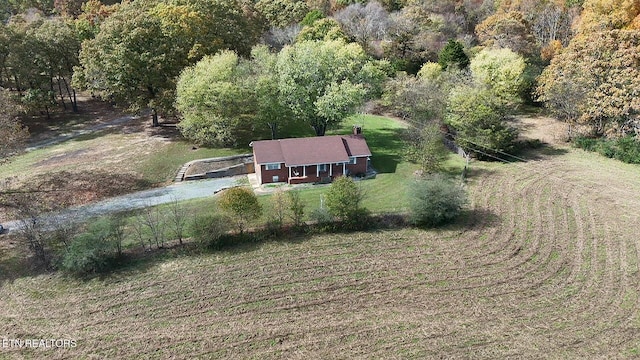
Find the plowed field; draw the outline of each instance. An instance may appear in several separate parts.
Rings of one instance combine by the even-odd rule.
[[[291,242],[274,242],[217,254],[168,260],[143,268],[85,282],[56,275],[21,278],[0,287],[0,335],[13,339],[38,338],[68,338],[77,340],[77,347],[69,349],[1,349],[0,356],[51,358],[222,358],[227,359],[420,358],[628,358],[640,355],[640,273],[640,169],[573,149],[553,155],[542,155],[538,160],[516,164],[475,164],[469,180],[470,209],[461,221],[443,230],[429,231],[413,229],[306,237]]]

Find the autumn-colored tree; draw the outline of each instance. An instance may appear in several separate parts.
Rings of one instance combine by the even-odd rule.
[[[637,122],[640,111],[640,97],[638,93],[640,86],[640,50],[640,30],[613,30],[593,33],[588,36],[579,36],[573,39],[568,47],[553,59],[550,66],[546,68],[540,77],[537,92],[539,100],[543,101],[557,116],[571,124],[587,125],[594,134],[623,133],[629,129],[630,122]]]
[[[530,55],[535,53],[535,42],[530,24],[524,17],[522,13],[515,11],[504,12],[499,11],[486,19],[476,27],[476,34],[483,45],[490,47],[508,48],[518,53],[525,55]]]
[[[583,8],[577,28],[578,33],[586,35],[592,33],[606,30],[623,29],[631,27],[634,23],[634,19],[640,15],[640,1],[634,0],[585,0],[583,4]]]
[[[379,2],[375,1],[371,1],[364,5],[358,3],[352,4],[335,14],[334,17],[340,24],[346,33],[348,35],[361,45],[364,49],[368,49],[373,46],[372,42],[383,40],[387,32],[389,25],[389,15]]]
[[[80,38],[83,40],[94,38],[99,31],[100,25],[101,23],[118,9],[119,5],[118,3],[111,5],[105,5],[99,0],[89,0],[81,4],[81,11],[74,23],[75,26]]]

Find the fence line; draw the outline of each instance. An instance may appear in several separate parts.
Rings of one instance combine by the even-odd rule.
[[[468,170],[470,159],[470,155],[467,153],[451,139],[444,138],[444,143],[447,148],[456,153],[460,156],[464,158],[466,162],[463,170],[461,174],[461,183],[462,181],[463,183],[466,178]]]

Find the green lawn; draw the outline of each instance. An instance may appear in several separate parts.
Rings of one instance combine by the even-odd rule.
[[[346,120],[341,128],[327,133],[331,135],[351,133],[352,124],[358,124],[363,126],[363,131],[372,152],[372,163],[374,168],[379,171],[375,179],[364,180],[359,183],[365,193],[364,206],[373,213],[389,212],[394,213],[406,211],[407,186],[414,177],[414,172],[420,167],[403,159],[402,154],[404,146],[402,139],[402,132],[406,129],[404,125],[393,119],[379,116],[365,115],[359,115]],[[305,205],[305,211],[307,215],[320,206],[324,194],[328,189],[330,185],[309,185],[296,186]],[[216,212],[215,197],[185,201],[181,203],[189,213]],[[455,177],[459,176],[464,166],[464,160],[457,155],[452,153],[444,166],[445,172]],[[270,207],[271,195],[261,195],[259,200],[263,207],[264,211],[263,217],[254,223],[256,225],[264,224],[271,212]],[[163,164],[169,164],[171,155],[167,153],[167,158],[158,157],[158,163]],[[208,149],[205,151],[234,151],[222,149]],[[181,155],[174,155],[175,162],[179,162]],[[175,154],[184,154],[184,151],[176,151]],[[223,156],[220,152],[213,156]],[[288,189],[288,185],[281,185]]]
[[[406,210],[406,198],[407,186],[413,177],[413,173],[419,169],[418,165],[405,161],[402,156],[404,147],[403,134],[407,130],[405,125],[396,120],[386,117],[370,115],[358,115],[349,118],[344,121],[341,128],[329,131],[328,135],[348,134],[352,132],[352,125],[360,125],[372,153],[372,165],[378,172],[376,178],[362,181],[360,183],[366,195],[363,204],[366,208],[375,213],[386,212],[401,212]],[[301,196],[306,205],[307,213],[320,206],[321,198],[330,185],[314,185],[301,188]],[[445,171],[452,174],[459,175],[464,165],[463,159],[452,153],[445,165]],[[270,195],[261,196],[261,202],[267,207]]]

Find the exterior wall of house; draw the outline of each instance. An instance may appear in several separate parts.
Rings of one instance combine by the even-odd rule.
[[[254,172],[256,173],[257,179],[259,184],[262,184],[262,166],[258,165],[257,162],[255,152],[255,150],[253,155],[254,161]]]
[[[263,184],[270,183],[274,183],[273,176],[278,176],[278,182],[287,182],[288,178],[288,168],[282,162],[280,169],[274,170],[266,170],[266,165],[261,165],[259,167],[261,175],[260,174],[261,179],[260,183]]]
[[[366,173],[367,169],[367,157],[357,157],[356,159],[356,163],[354,164],[347,164],[348,174],[351,175],[361,174]]]
[[[306,166],[304,171],[302,166],[292,168],[292,178],[289,180],[289,170],[283,162],[280,169],[276,170],[266,170],[266,165],[256,165],[256,169],[259,169],[258,174],[258,180],[260,184],[274,183],[273,176],[278,176],[278,182],[288,182],[292,184],[310,183],[319,182],[329,177],[333,179],[343,175],[343,164],[327,164],[327,170],[323,172],[319,172],[319,176],[316,176],[317,172],[317,165],[310,165]],[[352,175],[365,173],[367,169],[367,157],[358,157],[355,164],[346,164],[347,174]],[[299,175],[296,177],[293,171],[297,171]]]

